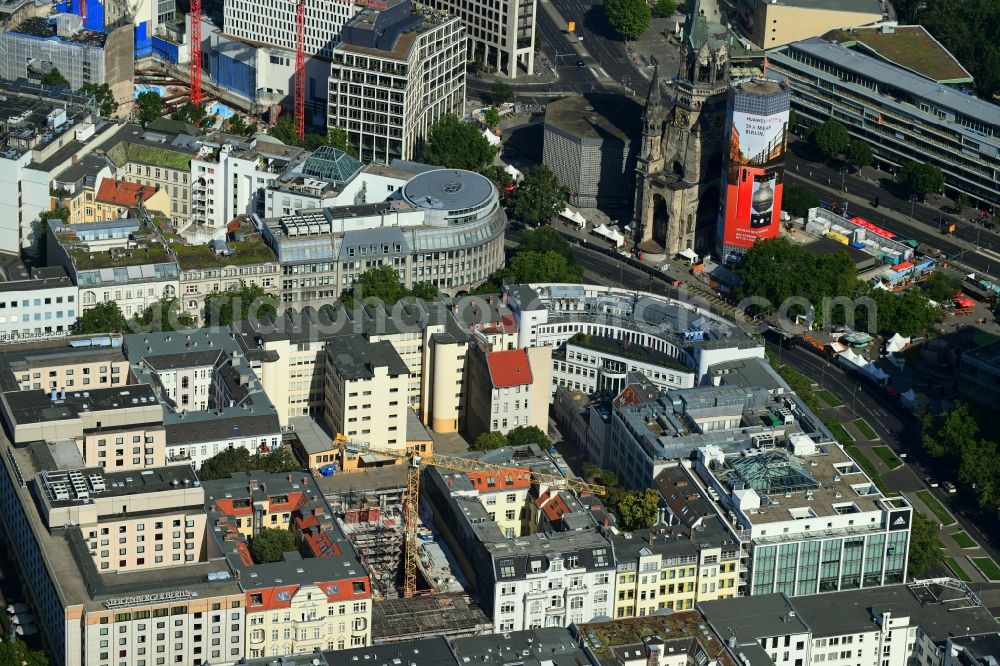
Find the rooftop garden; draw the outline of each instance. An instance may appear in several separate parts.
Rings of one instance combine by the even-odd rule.
[[[178,242],[171,243],[170,247],[176,255],[179,264],[182,270],[198,269],[253,264],[275,261],[275,255],[259,236],[245,240],[228,242],[229,247],[233,250],[232,254],[222,255],[213,252],[209,245],[185,245]]]
[[[150,145],[122,141],[110,149],[107,154],[108,158],[119,168],[128,162],[132,162],[180,170],[186,170],[190,168],[191,155],[186,153]]]
[[[75,265],[78,271],[143,265],[144,264],[169,263],[172,259],[164,247],[157,241],[151,240],[145,248],[116,248],[109,250],[89,250],[85,248],[75,248],[70,251]]]
[[[705,646],[705,642],[700,625],[704,625],[704,620],[700,613],[692,610],[664,615],[584,624],[579,627],[579,633],[589,645],[599,659],[608,659],[612,657],[611,648],[642,643],[645,638],[656,636],[664,640],[683,638],[698,638]],[[723,666],[734,666],[734,661],[722,650],[717,658]]]
[[[568,341],[572,344],[597,351],[613,354],[641,362],[660,366],[668,369],[687,373],[692,371],[687,367],[663,354],[638,345],[627,347],[622,342],[601,336],[592,336],[582,333],[577,333]]]

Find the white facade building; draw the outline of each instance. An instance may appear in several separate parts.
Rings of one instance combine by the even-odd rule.
[[[465,96],[466,46],[465,29],[457,17],[441,15],[427,7],[411,4],[408,0],[383,11],[367,9],[345,24],[340,43],[335,49],[329,84],[328,127],[339,127],[347,132],[351,145],[357,149],[362,160],[388,163],[395,159],[410,160],[418,154],[432,125],[445,114],[463,115]]]
[[[534,55],[537,0],[501,0],[497,2],[490,0],[431,0],[428,4],[434,8],[460,18],[466,27],[469,42],[470,60],[478,53],[486,66],[495,68],[502,75],[513,78],[523,74],[530,75],[534,73]]]
[[[40,268],[17,275],[7,275],[7,281],[0,283],[0,343],[38,338],[68,336],[77,320],[79,306],[77,302],[78,290],[60,266],[46,268]]]

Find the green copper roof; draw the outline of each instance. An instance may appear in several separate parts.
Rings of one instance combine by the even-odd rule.
[[[337,182],[348,182],[363,166],[358,160],[335,148],[328,146],[320,146],[303,164],[302,171],[304,175]]]

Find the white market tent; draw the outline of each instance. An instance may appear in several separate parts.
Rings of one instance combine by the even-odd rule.
[[[614,243],[616,247],[621,247],[624,243],[624,237],[619,231],[608,228],[605,224],[602,224],[593,230],[595,234],[599,235]]]
[[[523,174],[518,169],[508,163],[503,170],[511,176],[514,181],[519,181],[523,178]]]
[[[482,133],[487,140],[491,146],[499,146],[502,140],[488,129],[484,129]]]
[[[585,228],[586,224],[586,220],[580,213],[573,211],[567,206],[560,214],[563,217],[576,224],[581,229]]]
[[[910,344],[911,338],[902,336],[898,333],[895,333],[886,343],[886,351],[890,353],[900,352]]]
[[[696,252],[690,248],[686,248],[677,253],[680,255],[680,256],[693,262],[695,262],[698,260],[698,256]]]

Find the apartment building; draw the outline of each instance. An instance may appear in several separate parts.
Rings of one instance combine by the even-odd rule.
[[[81,222],[92,222],[96,220],[96,210],[94,198],[103,180],[112,176],[112,164],[105,156],[92,153],[82,156],[75,164],[68,165],[64,170],[53,176],[51,186],[55,193],[51,198],[51,209],[64,208],[70,213],[66,221],[71,224]]]
[[[988,643],[998,630],[996,621],[976,596],[965,584],[953,579],[928,579],[878,588],[854,590],[790,598],[779,594],[698,603],[698,607],[708,624],[731,644],[733,653],[766,656],[775,666],[790,666],[833,662],[837,666],[848,664],[864,666],[900,666],[904,664],[935,666],[947,663],[951,656],[948,647],[957,643],[971,645],[983,640]]]
[[[191,162],[199,149],[199,141],[193,137],[143,128],[136,124],[128,124],[121,127],[99,147],[115,167],[115,177],[135,184],[142,185],[167,192],[171,207],[166,212],[174,227],[181,227],[191,216]]]
[[[653,382],[665,388],[679,388],[699,385],[711,365],[743,359],[764,358],[764,347],[751,334],[695,302],[684,302],[655,294],[595,285],[535,284],[509,286],[506,291],[506,301],[516,320],[519,347],[548,346],[553,348],[552,394],[559,385],[580,392],[607,391],[613,395],[622,389],[627,372],[642,372]]]
[[[504,472],[451,472],[432,466],[423,472],[423,495],[432,509],[435,526],[454,552],[462,553],[460,564],[480,599],[480,605],[493,620],[494,631],[504,632],[543,627],[561,627],[584,622],[598,616],[610,615],[614,604],[615,562],[611,544],[596,526],[610,524],[611,519],[595,496],[580,496],[532,482],[530,471],[558,473],[561,460],[535,446],[506,448],[476,455],[479,460],[508,467]]]
[[[997,379],[1000,375],[1000,344],[989,344],[964,352],[960,357],[958,372],[958,389],[964,398],[988,405],[993,403],[993,399],[998,396],[996,387]]]
[[[363,442],[374,448],[402,449],[407,441],[407,416],[410,411],[407,399],[409,380],[409,370],[389,341],[369,343],[360,336],[347,335],[335,338],[326,345],[328,382],[325,392],[325,421],[332,432],[343,434],[353,441]]]
[[[165,191],[161,191],[148,186],[140,185],[112,178],[104,178],[97,189],[94,199],[94,213],[95,221],[102,221],[113,220],[129,216],[132,209],[140,206],[148,211],[164,213],[169,212],[169,198]]]
[[[229,223],[242,215],[264,215],[265,190],[290,166],[304,159],[304,149],[271,141],[213,133],[202,139],[197,153],[191,162],[191,214],[189,223],[181,227],[181,235],[194,244],[226,239]]]
[[[179,332],[135,334],[125,336],[123,349],[136,382],[149,387],[160,405],[165,432],[167,464],[201,465],[207,459],[226,449],[245,448],[253,453],[274,449],[282,443],[281,430],[276,411],[247,359],[239,337],[226,331],[194,329]]]
[[[692,491],[682,466],[677,465],[664,469],[657,477],[654,486],[663,499],[665,517],[652,528],[610,536],[615,554],[617,575],[613,618],[622,618],[651,616],[666,609],[670,611],[691,610],[701,601],[733,598],[739,593],[739,569],[745,565],[739,540],[719,517],[708,498]]]
[[[997,138],[1000,126],[1000,109],[990,102],[965,94],[933,79],[872,54],[814,36],[768,52],[769,69],[775,75],[787,78],[792,90],[792,105],[801,124],[818,125],[832,118],[844,124],[853,138],[862,140],[870,145],[879,164],[890,169],[897,169],[910,161],[931,163],[943,170],[946,194],[952,197],[962,192],[982,209],[1000,205],[1000,142]],[[923,46],[917,46],[927,52],[934,52]]]
[[[535,426],[545,432],[547,428],[551,362],[551,348],[544,347],[492,350],[490,346],[477,341],[470,345],[467,360],[468,369],[466,422],[465,435],[470,442],[485,432],[507,432],[519,426]]]
[[[338,650],[369,645],[371,641],[372,591],[369,574],[334,519],[334,515],[319,489],[309,476],[255,474],[238,474],[224,480],[204,482],[209,523],[217,547],[221,550],[246,591],[247,622],[245,652],[249,658],[272,657],[326,650]],[[255,562],[247,541],[264,529],[287,530],[293,532],[297,550],[285,554],[281,560],[273,562]]]
[[[3,472],[0,476],[0,502],[3,533],[17,555],[13,559],[24,582],[25,599],[31,605],[48,656],[53,663],[77,666],[116,666],[122,664],[206,663],[238,660],[244,651],[245,597],[223,560],[208,558],[204,548],[205,528],[202,490],[189,466],[119,472],[81,466],[79,456],[44,441],[14,447],[4,438]]]
[[[10,348],[4,351],[4,361],[0,366],[0,385],[5,390],[41,390],[49,393],[53,390],[75,392],[97,388],[111,388],[128,383],[128,361],[120,352],[121,339],[118,335],[75,338],[68,348],[64,342],[27,349]]]
[[[535,29],[537,6],[536,0],[504,0],[498,3],[482,2],[461,2],[457,0],[431,0],[430,6],[449,15],[459,17],[465,25],[470,59],[479,57],[487,68],[495,69],[499,74],[513,79],[519,76],[534,74]]]
[[[394,159],[410,160],[419,154],[433,124],[445,114],[462,115],[465,97],[466,45],[465,28],[458,18],[406,0],[396,0],[384,9],[365,8],[345,24],[334,52],[330,75],[327,125],[344,129],[362,160],[388,164]]]
[[[280,281],[280,267],[271,249],[263,241],[259,232],[245,216],[229,222],[226,240],[214,240],[204,245],[175,245],[171,248],[180,270],[179,284],[181,308],[198,325],[204,322],[206,298],[211,294],[239,290],[243,285],[258,287],[277,300]]]
[[[91,96],[65,91],[56,91],[23,80],[4,82],[0,87],[0,109],[6,119],[4,140],[0,141],[0,247],[4,252],[16,254],[38,241],[35,223],[40,213],[50,209],[52,179],[91,151],[118,129],[116,125],[100,118],[94,113]]]
[[[48,223],[47,254],[50,263],[62,266],[79,289],[80,312],[99,303],[116,302],[126,318],[140,314],[160,299],[177,297],[179,290],[179,268],[151,223],[145,219],[134,218],[68,225],[54,219]]]
[[[58,266],[27,269],[17,258],[11,258],[3,268],[6,280],[0,283],[0,342],[7,342],[65,336],[69,334],[76,322],[78,314],[77,289],[63,268]]]
[[[487,178],[471,172],[428,168],[424,165],[411,165],[410,177],[400,186],[398,178],[386,179],[384,170],[359,172],[348,183],[336,186],[330,193],[338,202],[353,198],[357,203],[301,212],[263,220],[260,227],[265,239],[277,255],[283,271],[283,302],[297,308],[320,307],[350,288],[364,271],[383,265],[394,266],[403,284],[409,288],[416,282],[430,282],[449,295],[470,291],[503,264],[503,237],[506,221],[496,188]],[[387,171],[400,175],[399,162]]]

